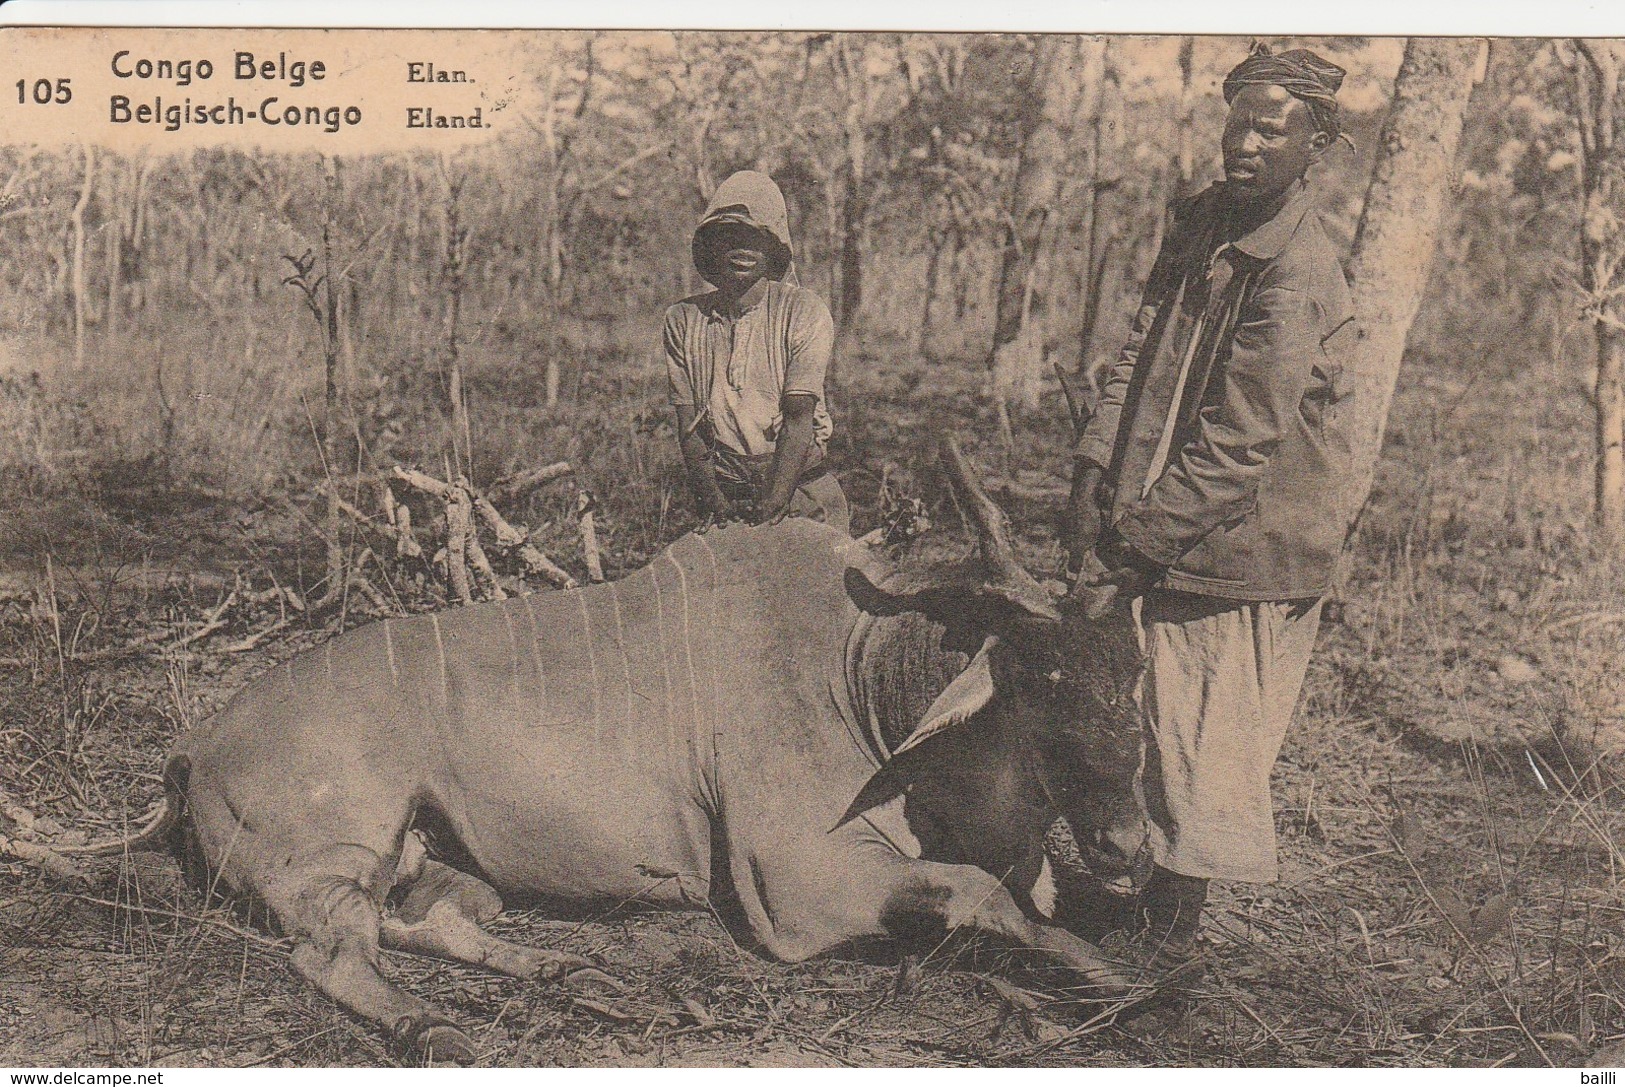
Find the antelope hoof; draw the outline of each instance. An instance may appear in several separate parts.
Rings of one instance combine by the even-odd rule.
[[[460,1028],[444,1022],[402,1024],[406,1029],[398,1029],[397,1034],[411,1051],[430,1064],[450,1063],[460,1065],[467,1065],[475,1062],[476,1052],[472,1041]]]

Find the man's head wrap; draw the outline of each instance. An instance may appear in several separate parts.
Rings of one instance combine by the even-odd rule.
[[[1230,104],[1243,86],[1278,85],[1306,104],[1315,127],[1334,139],[1340,137],[1352,144],[1352,140],[1341,132],[1336,94],[1345,76],[1345,69],[1306,49],[1295,49],[1274,55],[1267,45],[1255,42],[1251,54],[1230,72],[1223,83],[1223,98]]]

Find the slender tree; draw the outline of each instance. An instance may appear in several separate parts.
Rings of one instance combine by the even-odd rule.
[[[565,78],[576,57],[560,38],[550,36],[543,62],[545,71],[541,81],[542,99],[538,117],[526,122],[539,139],[540,166],[534,181],[541,240],[536,248],[544,290],[543,313],[550,335],[544,374],[546,404],[550,409],[558,404],[562,377],[560,328],[566,302],[566,240],[571,206],[583,193],[573,147],[575,136],[593,101],[593,88],[598,71],[592,38],[588,37],[581,53],[582,73],[579,91]],[[605,182],[643,158],[635,155],[602,176]],[[567,94],[575,94],[574,104],[567,103]]]
[[[1078,38],[1046,34],[1038,38],[1020,96],[1027,107],[1022,125],[1024,137],[1016,170],[1010,216],[1003,241],[993,343],[988,362],[991,384],[1009,447],[1009,408],[1018,405],[1029,410],[1037,407],[1044,362],[1043,312],[1047,302],[1044,280],[1051,268],[1054,240],[1059,231],[1063,172],[1067,150],[1067,137],[1077,95],[1080,61]]]
[[[466,178],[452,178],[443,153],[435,161],[444,196],[442,284],[444,292],[443,331],[443,364],[452,430],[453,463],[457,474],[473,478],[471,435],[460,353],[460,340],[466,264],[465,251],[469,231],[462,223],[462,196]],[[549,383],[550,405],[557,385]]]
[[[1625,102],[1621,101],[1621,64],[1625,49],[1619,42],[1583,39],[1575,41],[1572,90],[1581,149],[1581,185],[1583,202],[1580,219],[1581,282],[1587,315],[1593,323],[1595,346],[1594,438],[1595,452],[1593,518],[1602,540],[1615,544],[1625,537],[1625,457],[1621,454],[1625,432],[1625,324],[1625,308],[1618,303],[1625,286],[1620,267],[1625,263],[1625,239],[1619,204],[1621,173],[1625,171]]]
[[[843,95],[840,130],[845,151],[840,220],[841,228],[839,248],[839,292],[834,300],[837,325],[843,331],[850,328],[862,303],[863,291],[863,261],[868,248],[869,191],[866,182],[869,154],[868,128],[870,99],[867,44],[865,35],[837,34],[831,46],[830,55],[836,83]]]
[[[1190,36],[1181,37],[1178,55],[1180,82],[1179,115],[1176,124],[1176,147],[1172,163],[1174,196],[1188,196],[1193,186],[1195,152],[1193,143],[1196,99],[1193,86],[1195,38]]]
[[[87,142],[83,148],[84,166],[80,191],[71,213],[72,249],[72,282],[75,360],[77,365],[83,365],[85,352],[86,290],[85,246],[86,242],[85,215],[92,196],[96,162],[96,150]]]
[[[327,594],[338,592],[344,588],[346,563],[341,530],[340,488],[337,481],[341,452],[337,289],[334,267],[334,238],[340,202],[339,164],[337,156],[323,154],[324,188],[322,239],[322,333],[325,381],[323,432],[324,457],[328,476],[326,529]]]
[[[1340,379],[1349,395],[1344,411],[1352,454],[1347,513],[1351,526],[1370,492],[1408,334],[1421,302],[1451,184],[1451,172],[1483,42],[1472,38],[1410,38],[1407,43],[1354,242],[1349,267],[1356,319],[1348,365]]]
[[[1090,173],[1084,223],[1085,246],[1078,262],[1080,293],[1078,337],[1079,363],[1088,380],[1093,383],[1092,369],[1096,362],[1093,344],[1103,302],[1107,267],[1116,252],[1122,227],[1121,214],[1108,214],[1107,197],[1121,185],[1123,157],[1123,108],[1121,80],[1108,40],[1101,47],[1102,71],[1089,125]]]

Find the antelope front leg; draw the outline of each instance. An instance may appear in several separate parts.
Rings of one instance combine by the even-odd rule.
[[[964,929],[987,933],[1001,943],[1075,975],[1088,997],[1104,1000],[1122,1000],[1150,994],[1150,987],[1129,977],[1129,964],[1114,962],[1093,945],[1059,927],[1033,922],[1023,913],[1006,888],[994,877],[978,867],[898,858],[899,876],[893,881],[881,911],[881,924],[894,934],[918,930],[923,923],[941,924],[948,932]]]

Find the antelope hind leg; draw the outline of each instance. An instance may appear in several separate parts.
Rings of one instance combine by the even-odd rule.
[[[478,878],[433,860],[424,860],[399,908],[381,922],[380,939],[385,948],[462,962],[525,980],[564,981],[567,985],[593,981],[617,989],[621,987],[589,959],[564,952],[527,946],[491,935],[479,927],[502,912],[500,894]],[[407,868],[409,857],[403,857],[403,868]]]
[[[427,1058],[467,1063],[476,1057],[473,1043],[451,1018],[429,1003],[393,985],[377,969],[383,887],[377,873],[387,869],[379,855],[358,845],[333,848],[283,874],[263,895],[287,931],[296,935],[291,963],[298,974],[341,1006],[389,1031],[396,1040]]]

